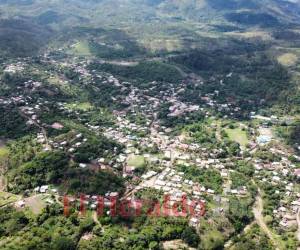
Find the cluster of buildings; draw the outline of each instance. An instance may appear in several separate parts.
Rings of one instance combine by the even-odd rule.
[[[25,64],[22,62],[18,62],[16,63],[7,65],[4,70],[4,73],[10,73],[14,74],[18,72],[22,72],[25,68]]]
[[[156,91],[160,88],[158,83],[152,82],[148,89],[140,89],[127,82],[123,82],[110,74],[100,74],[96,71],[88,70],[88,60],[78,63],[66,63],[59,65],[63,68],[70,67],[79,75],[83,84],[94,84],[101,82],[105,84],[111,84],[127,93],[126,97],[122,97],[122,103],[126,107],[121,111],[114,111],[115,124],[104,128],[83,121],[82,113],[66,104],[68,103],[59,102],[54,105],[57,110],[68,117],[76,118],[79,122],[92,132],[101,133],[125,146],[124,151],[116,157],[117,166],[123,166],[123,174],[134,177],[135,183],[128,182],[128,187],[125,196],[130,199],[130,195],[149,188],[161,191],[166,195],[170,195],[171,205],[182,201],[182,197],[187,195],[189,203],[196,200],[206,204],[205,197],[216,197],[216,191],[204,186],[189,179],[185,178],[185,173],[177,171],[174,166],[181,164],[206,169],[213,169],[219,172],[224,184],[222,196],[233,196],[244,197],[250,193],[245,186],[231,188],[230,176],[234,173],[231,159],[218,159],[217,155],[221,153],[221,149],[208,149],[197,143],[188,143],[182,135],[176,136],[170,136],[171,129],[161,126],[157,116],[161,105],[167,103],[171,104],[168,111],[167,117],[178,117],[188,113],[202,111],[209,117],[208,109],[212,108],[232,116],[241,110],[232,103],[219,103],[215,100],[219,95],[218,91],[198,97],[207,105],[200,106],[184,102],[180,98],[180,94],[184,91],[184,85],[180,84],[175,87],[171,84],[167,91]],[[284,184],[285,188],[284,192],[279,190],[290,202],[282,201],[280,206],[274,212],[274,217],[278,219],[281,226],[288,227],[295,224],[296,219],[300,206],[300,195],[295,184],[290,180],[291,173],[300,179],[300,171],[289,159],[290,154],[274,147],[269,151],[281,156],[281,160],[277,162],[271,162],[255,159],[251,156],[248,160],[254,163],[255,169],[255,177],[261,181],[274,184],[274,186]],[[51,124],[45,124],[39,120],[39,114],[44,111],[44,106],[49,106],[49,102],[40,100],[33,104],[30,96],[17,95],[8,99],[0,98],[0,105],[16,104],[20,105],[20,111],[28,120],[28,125],[38,126],[41,130],[37,135],[37,141],[45,146],[48,151],[53,148],[63,150],[72,155],[82,145],[88,141],[83,134],[73,130],[68,136],[49,140],[43,128],[50,128],[58,130],[64,129],[64,125],[58,121]],[[157,168],[147,171],[141,176],[135,176],[135,169],[127,164],[130,155],[143,156],[150,165]],[[14,73],[24,70],[24,65],[20,63],[6,66],[5,72]],[[85,202],[91,209],[97,209],[97,196],[87,196]],[[275,117],[266,118],[257,116],[253,112],[250,117],[273,123],[277,123],[279,119]],[[32,89],[41,87],[41,83],[30,80],[24,83],[25,88]],[[272,140],[267,135],[262,133],[257,139],[258,144],[266,144]],[[115,197],[120,194],[114,192],[110,192],[105,195],[105,206],[110,207],[110,197]],[[98,166],[105,168],[106,159],[101,156],[94,160]],[[38,193],[47,193],[49,189],[48,185],[33,189]],[[199,223],[199,218],[194,216],[190,218],[190,224],[196,227]],[[153,148],[158,149],[156,154],[144,151]],[[80,163],[78,167],[87,168],[88,164]],[[142,122],[134,118],[142,114]],[[197,203],[194,209],[201,210]],[[232,72],[225,77],[232,78]],[[116,95],[112,100],[118,100]],[[221,79],[220,84],[225,84]]]

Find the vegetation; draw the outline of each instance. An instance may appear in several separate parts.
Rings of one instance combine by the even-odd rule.
[[[180,72],[174,67],[168,64],[157,62],[142,62],[135,66],[123,66],[111,64],[93,64],[89,67],[92,69],[96,69],[102,71],[109,72],[114,75],[117,75],[126,79],[150,82],[151,81],[165,82],[174,83],[178,83],[182,78]]]
[[[39,153],[33,160],[26,163],[20,166],[16,169],[11,170],[10,180],[11,189],[15,192],[19,193],[21,191],[29,189],[34,189],[35,187],[51,183],[56,184],[60,183],[68,166],[68,158],[64,153],[57,151],[58,152],[44,153]]]
[[[184,165],[180,165],[178,166],[177,167],[178,171],[183,172],[184,172],[185,179],[186,178],[192,180],[199,183],[205,187],[213,190],[218,193],[222,193],[222,182],[223,182],[219,172],[213,169],[204,169],[198,168],[194,166],[190,166],[188,167]]]
[[[235,197],[234,197],[230,199],[229,204],[229,211],[227,216],[234,227],[237,233],[242,231],[244,227],[250,223],[253,218],[252,210],[251,205],[252,207],[253,200],[251,199],[239,199]]]
[[[290,126],[284,126],[278,127],[277,131],[279,136],[283,138],[284,138],[287,143],[288,144],[292,146],[296,146],[299,144],[300,136],[300,122],[298,121],[295,122],[295,123]]]
[[[152,249],[159,249],[161,241],[176,239],[181,239],[191,246],[196,247],[200,241],[194,229],[190,228],[184,220],[180,219],[170,219],[164,218],[148,219],[141,223],[133,224],[131,231],[120,223],[105,226],[104,232],[89,218],[85,218],[79,219],[76,213],[72,213],[68,218],[62,216],[62,208],[57,205],[44,208],[44,212],[35,218],[29,218],[22,212],[17,212],[12,208],[2,209],[0,214],[1,228],[0,238],[8,234],[11,237],[0,247],[7,250],[17,246],[23,249],[31,247],[54,249],[93,249],[97,248],[106,249],[135,249],[140,247],[147,248],[151,246]],[[86,233],[92,233],[97,237],[93,237],[88,241],[80,239]],[[125,239],[120,242],[120,238]],[[21,237],[22,241],[18,241]]]
[[[237,241],[233,248],[235,250],[258,249],[271,250],[275,248],[273,248],[271,243],[267,237],[267,236],[262,233],[259,228],[256,224],[255,225],[251,227],[250,231],[241,235],[236,241]]]
[[[46,152],[42,152],[39,144],[36,144],[30,137],[26,137],[18,141],[9,145],[10,152],[8,158],[9,158],[8,167],[9,189],[15,193],[17,193],[43,185],[52,184],[60,186],[63,191],[67,191],[71,193],[79,193],[84,191],[88,194],[103,194],[110,190],[122,192],[123,188],[123,182],[120,178],[113,174],[108,172],[102,172],[96,173],[92,170],[83,170],[78,168],[65,152],[60,151]],[[112,144],[108,141],[94,138],[79,148],[74,157],[80,162],[85,162],[100,156],[108,157],[115,149],[119,145]]]
[[[0,122],[0,136],[5,136],[6,138],[15,139],[19,138],[26,135],[30,134],[36,131],[37,130],[33,127],[27,126],[26,123],[26,118],[22,117],[18,108],[12,107],[8,110],[2,107],[0,107],[0,113],[3,114],[3,115]]]

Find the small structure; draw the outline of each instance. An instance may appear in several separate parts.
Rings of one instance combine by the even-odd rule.
[[[64,128],[65,127],[61,124],[57,122],[55,123],[54,123],[50,126],[54,129],[55,129],[59,130]]]

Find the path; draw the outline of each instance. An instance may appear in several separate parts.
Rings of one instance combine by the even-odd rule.
[[[300,209],[298,209],[297,216],[296,217],[298,226],[297,235],[296,236],[299,242],[300,242]]]
[[[42,132],[46,142],[46,146],[49,147],[48,139],[46,130],[45,129],[45,128],[40,125],[37,121],[32,119],[28,116],[22,112],[20,110],[20,115],[32,122],[34,125],[40,129],[41,129]]]
[[[98,217],[97,211],[94,211],[92,215],[92,218],[95,224],[100,226],[101,228],[101,232],[104,233],[105,231],[104,227],[103,226],[99,220]]]
[[[98,216],[97,211],[94,211],[92,215],[93,220],[95,223],[96,224],[101,226],[101,224],[99,220],[98,221]]]
[[[253,209],[254,216],[257,223],[260,227],[263,232],[265,233],[277,250],[283,250],[284,248],[279,240],[274,237],[274,234],[267,225],[264,220],[263,215],[263,201],[261,196],[261,191],[258,187],[258,193],[256,197],[256,201],[254,206]]]
[[[0,138],[0,148],[7,146],[6,145],[6,141],[8,141],[2,138]]]
[[[253,212],[255,219],[255,220],[245,227],[243,231],[245,233],[247,233],[253,224],[256,222],[264,233],[265,233],[272,243],[276,250],[284,250],[285,248],[278,238],[276,238],[280,236],[275,235],[268,226],[265,222],[263,216],[263,204],[262,193],[260,189],[258,187],[258,194],[257,194],[255,203],[253,207]],[[230,249],[233,245],[233,241],[230,239],[227,243],[226,241],[225,247],[226,249]],[[297,222],[299,218],[299,230],[297,235],[300,241],[300,211],[299,211],[297,220]],[[255,182],[253,180],[253,184],[257,186]]]

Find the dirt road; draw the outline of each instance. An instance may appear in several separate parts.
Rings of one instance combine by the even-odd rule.
[[[297,233],[296,236],[299,242],[300,242],[300,209],[298,209],[297,216],[296,216],[298,227]]]
[[[253,212],[257,223],[260,227],[263,232],[265,233],[272,243],[276,249],[277,250],[284,250],[284,246],[282,246],[282,243],[278,240],[274,234],[267,225],[264,220],[263,215],[263,202],[261,194],[261,191],[258,187],[258,195],[257,195],[255,204],[253,208]]]

